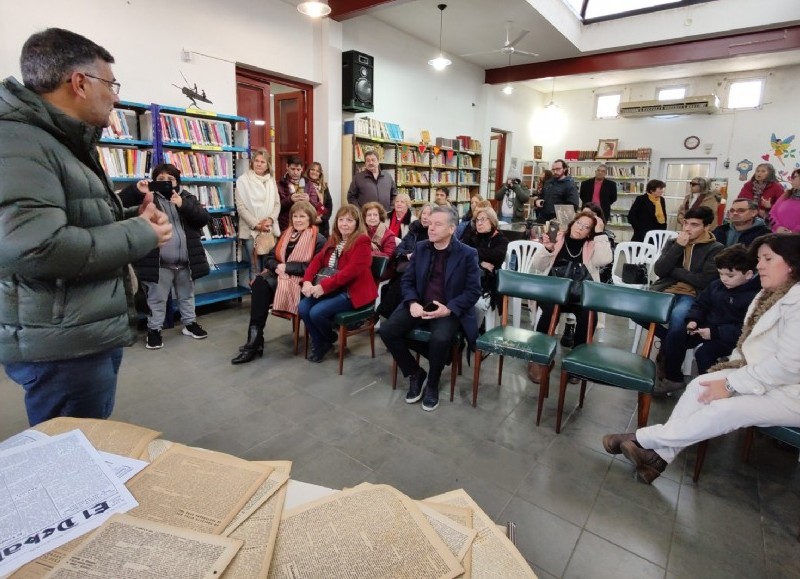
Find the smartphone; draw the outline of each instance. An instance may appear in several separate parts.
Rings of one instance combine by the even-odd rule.
[[[150,181],[148,184],[148,188],[150,191],[157,192],[163,195],[167,196],[171,196],[173,192],[173,184],[169,181]]]
[[[438,305],[433,302],[430,302],[423,307],[423,311],[427,312],[431,312],[436,311],[439,307]]]
[[[551,220],[548,227],[547,234],[551,243],[555,243],[557,235],[559,231],[559,223],[555,220]]]

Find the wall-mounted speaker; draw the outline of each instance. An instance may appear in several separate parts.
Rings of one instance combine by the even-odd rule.
[[[349,112],[374,112],[373,89],[373,75],[374,61],[373,57],[357,51],[352,50],[342,53],[342,67],[343,71],[342,84],[342,102],[343,110]]]

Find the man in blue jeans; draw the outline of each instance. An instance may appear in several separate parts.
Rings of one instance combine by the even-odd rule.
[[[82,36],[63,29],[51,28],[32,35],[23,46],[20,62],[24,86],[12,77],[0,83],[0,313],[0,361],[9,377],[24,388],[26,409],[31,426],[57,416],[106,418],[112,413],[123,346],[133,344],[135,337],[132,280],[127,266],[170,239],[172,228],[165,215],[152,205],[152,195],[138,208],[126,213],[99,162],[96,146],[100,128],[107,125],[120,88],[110,68],[115,59],[103,48]]]
[[[700,206],[688,210],[685,214],[681,231],[675,239],[667,242],[654,266],[654,271],[658,278],[651,290],[675,294],[676,298],[667,327],[657,326],[655,335],[661,339],[664,373],[664,378],[655,385],[654,396],[665,396],[685,386],[682,370],[682,362],[685,356],[686,316],[694,303],[694,297],[719,276],[714,258],[725,247],[716,240],[709,228],[716,220],[711,208]]]

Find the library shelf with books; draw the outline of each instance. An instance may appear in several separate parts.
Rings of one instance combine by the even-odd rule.
[[[247,270],[250,266],[249,256],[241,256],[236,228],[237,221],[234,196],[236,177],[248,169],[250,152],[249,141],[249,121],[243,117],[190,108],[185,109],[174,107],[153,105],[151,112],[143,114],[142,125],[153,134],[156,157],[160,162],[172,163],[180,169],[182,186],[198,198],[211,215],[211,223],[203,230],[202,240],[211,270],[209,275],[195,281],[195,300],[197,306],[241,298],[249,292]]]
[[[154,144],[151,132],[142,128],[140,121],[145,114],[151,111],[153,105],[124,101],[120,101],[111,112],[109,119],[109,126],[103,129],[102,134],[96,145],[101,165],[117,189],[129,184],[148,177],[154,160]]]

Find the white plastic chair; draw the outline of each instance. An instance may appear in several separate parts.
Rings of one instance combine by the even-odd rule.
[[[647,265],[649,271],[658,255],[655,245],[642,242],[620,242],[615,249],[612,270],[612,281],[614,285],[617,285],[639,289],[646,289],[648,284],[630,284],[622,282],[622,266],[627,263],[641,265]],[[639,325],[630,320],[628,327],[635,330],[634,338],[631,353],[636,353],[642,329]]]
[[[527,240],[517,240],[509,242],[503,269],[508,269],[512,261],[512,256],[514,256],[516,261],[516,271],[527,273],[542,273],[540,272],[534,272],[532,266],[535,253],[544,250],[544,246],[539,242]],[[511,303],[512,323],[514,327],[519,328],[521,323],[521,318],[522,302],[520,298],[512,298]],[[531,319],[535,319],[536,314],[535,308],[531,310]]]
[[[646,233],[644,243],[652,245],[657,249],[654,257],[648,268],[648,277],[651,283],[657,279],[653,271],[653,265],[660,255],[664,247],[669,240],[676,238],[678,234],[676,231],[664,230],[651,230]]]

